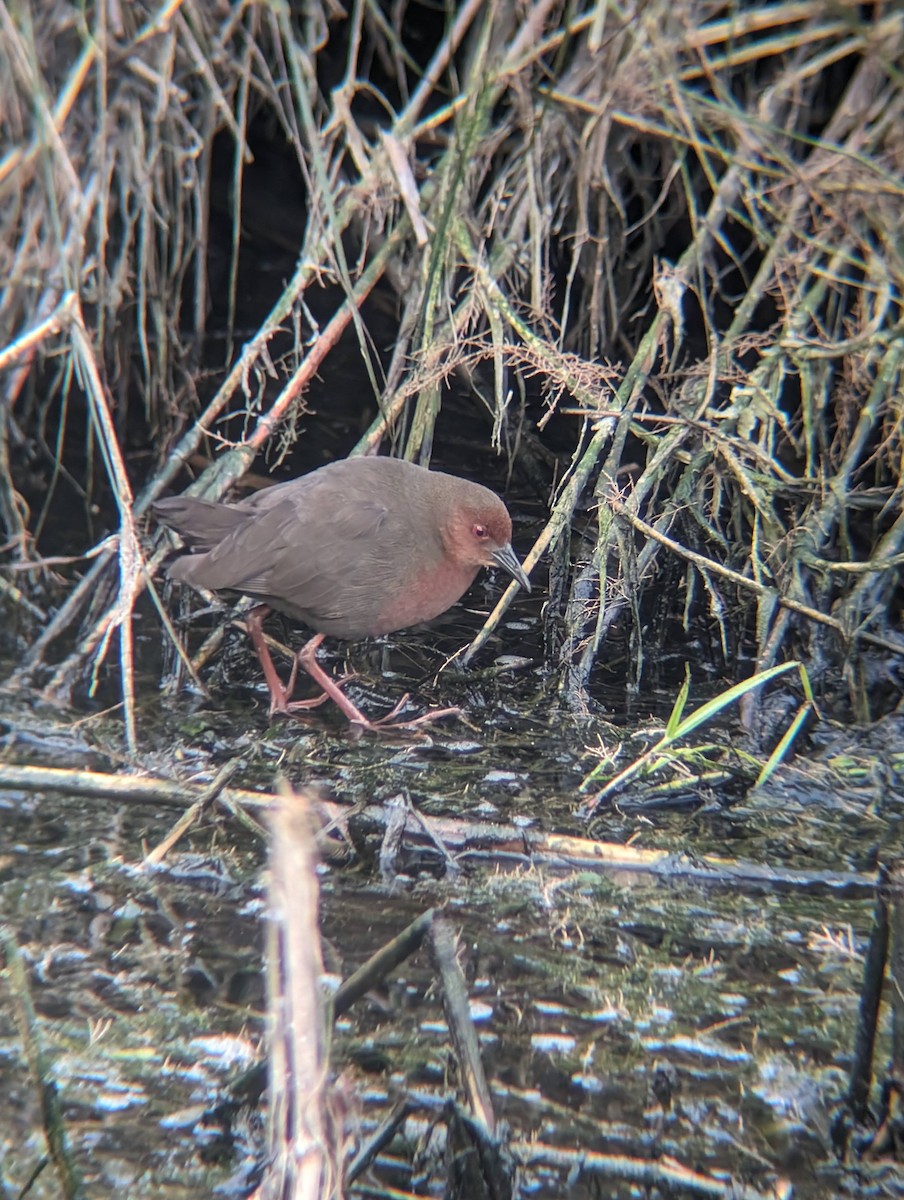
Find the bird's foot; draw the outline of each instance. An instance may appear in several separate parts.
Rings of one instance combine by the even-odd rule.
[[[393,733],[397,730],[418,730],[426,725],[432,725],[432,721],[440,721],[447,716],[462,716],[461,708],[431,708],[430,712],[422,713],[408,721],[397,721],[396,719],[409,701],[408,691],[391,712],[375,721],[368,720],[358,709],[358,718],[348,717],[354,727],[368,733]]]
[[[323,639],[323,635],[316,635],[298,652],[295,667],[301,666],[323,691],[323,696],[331,699],[343,713],[356,733],[366,732],[385,733],[416,729],[433,721],[449,716],[460,716],[460,710],[456,708],[434,710],[407,721],[396,720],[410,697],[406,694],[388,715],[373,721],[366,717],[339,685],[347,679],[336,682],[321,666],[316,657],[316,651]]]
[[[289,693],[288,689],[284,689],[279,693],[271,693],[269,711],[269,716],[280,715],[290,715],[303,710],[310,710],[320,706],[330,699],[325,692],[319,696],[304,700],[293,701],[288,699]]]
[[[326,691],[322,691],[321,695],[301,700],[291,700],[297,668],[293,668],[289,683],[275,691],[271,691],[269,713],[271,717],[277,714],[288,715],[312,710],[321,706],[333,697]],[[340,687],[344,684],[357,678],[356,673],[348,673],[335,682]]]

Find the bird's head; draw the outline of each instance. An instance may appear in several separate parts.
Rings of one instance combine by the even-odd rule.
[[[528,593],[531,589],[528,578],[511,545],[512,528],[511,519],[503,501],[488,491],[477,503],[462,501],[452,507],[443,531],[443,543],[447,555],[463,566],[477,567],[500,567],[513,577]]]

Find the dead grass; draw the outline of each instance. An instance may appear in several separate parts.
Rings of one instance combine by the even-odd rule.
[[[346,327],[354,330],[379,411],[360,448],[390,440],[408,456],[428,458],[447,380],[478,371],[473,404],[492,409],[487,438],[506,453],[538,456],[555,409],[577,412],[574,454],[551,498],[551,515],[532,552],[562,557],[570,584],[548,609],[565,699],[579,709],[589,701],[591,672],[618,618],[634,627],[630,673],[636,685],[667,633],[650,632],[644,602],[667,579],[687,615],[706,612],[730,665],[747,644],[760,670],[793,655],[806,661],[814,686],[843,680],[856,716],[874,715],[869,659],[900,658],[904,645],[896,619],[904,538],[901,497],[904,96],[900,75],[904,15],[889,7],[868,20],[853,2],[717,6],[659,1],[628,7],[464,2],[435,41],[427,70],[413,72],[404,10],[307,8],[303,29],[279,5],[196,3],[81,8],[58,0],[50,6],[0,5],[0,103],[9,137],[0,160],[0,368],[0,513],[20,595],[42,557],[33,536],[43,517],[26,509],[16,480],[25,443],[44,464],[50,487],[69,466],[66,405],[91,390],[87,361],[93,356],[103,391],[80,437],[111,480],[119,477],[117,440],[138,424],[170,454],[142,479],[125,530],[230,413],[246,413],[244,438],[225,445],[203,489],[221,494],[273,437],[291,436],[307,385]],[[214,134],[229,131],[234,196],[249,161],[248,124],[264,110],[295,157],[308,194],[296,273],[254,336],[232,354],[214,399],[198,403],[198,348],[208,331],[211,161]],[[106,548],[19,668],[19,683],[40,678],[58,696],[98,665],[116,628],[126,637],[136,578],[120,547]],[[359,310],[378,281],[398,295],[398,343],[384,368]],[[78,621],[117,561],[122,581],[72,654],[60,662],[52,644]],[[312,342],[305,296],[326,280],[345,298]],[[230,346],[243,227],[235,214],[230,249]],[[295,359],[274,369],[269,350],[280,330],[298,330]],[[325,62],[339,85],[320,90]]]

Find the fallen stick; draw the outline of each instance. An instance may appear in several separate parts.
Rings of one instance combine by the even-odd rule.
[[[810,891],[834,896],[869,897],[876,891],[876,875],[857,872],[779,867],[712,856],[690,856],[665,850],[649,849],[497,823],[480,822],[464,818],[437,818],[418,814],[417,821],[405,825],[404,834],[407,844],[434,849],[437,838],[453,854],[473,862],[489,859],[496,867],[544,866],[557,870],[630,871],[706,884]],[[0,764],[0,790],[46,791],[130,802],[155,802],[190,807],[209,786],[209,780],[196,784],[138,776],[89,771]],[[359,810],[349,805],[318,798],[317,809],[327,826],[343,828],[348,824],[364,838],[386,827],[389,809],[376,803]],[[225,787],[217,802],[244,807],[266,809],[277,801],[278,795]]]

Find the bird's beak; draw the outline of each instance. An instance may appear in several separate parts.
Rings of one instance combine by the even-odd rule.
[[[529,580],[520,561],[517,557],[510,543],[506,544],[492,551],[492,557],[497,566],[501,567],[513,577],[525,591],[530,592],[531,588]]]

